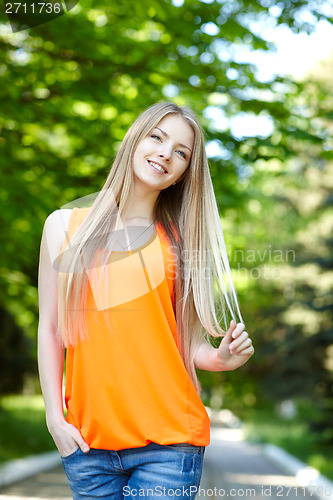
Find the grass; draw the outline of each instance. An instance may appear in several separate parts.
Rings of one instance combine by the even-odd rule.
[[[48,432],[45,422],[45,414],[42,396],[38,395],[30,396],[13,395],[2,397],[0,401],[0,463],[13,459],[20,458],[28,455],[40,453],[56,449],[52,439]]]
[[[308,419],[312,414],[312,408],[302,401],[299,405],[298,415],[290,419],[286,419],[278,415],[273,409],[257,410],[252,409],[246,412],[242,417],[246,437],[250,442],[263,443],[271,443],[277,445],[298,458],[302,461],[315,468],[322,474],[333,481],[333,452],[332,447],[324,446],[319,443],[318,435],[310,432],[307,423]]]

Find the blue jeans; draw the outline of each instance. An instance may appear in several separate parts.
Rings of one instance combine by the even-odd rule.
[[[117,451],[110,450],[92,449],[85,455],[79,447],[73,454],[61,458],[73,496],[73,500],[98,498],[118,500],[138,498],[149,499],[194,499],[200,485],[205,447],[185,444],[160,445],[153,442],[143,447],[125,449]]]

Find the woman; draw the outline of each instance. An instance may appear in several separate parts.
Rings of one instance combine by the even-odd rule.
[[[40,311],[38,359],[48,428],[60,453],[74,499],[89,498],[120,499],[126,497],[194,498],[200,482],[205,448],[209,443],[209,418],[199,396],[200,387],[194,368],[216,371],[232,370],[242,365],[252,356],[254,349],[243,324],[231,275],[205,151],[203,133],[192,111],[164,101],[151,106],[138,117],[125,136],[105,184],[90,208],[63,209],[53,212],[46,220],[42,236],[39,273],[39,291]],[[62,380],[65,347],[66,351],[66,419],[63,412]],[[213,348],[208,341],[209,336],[224,336],[218,348]],[[220,326],[219,311],[226,326],[228,311],[233,318],[226,333]]]

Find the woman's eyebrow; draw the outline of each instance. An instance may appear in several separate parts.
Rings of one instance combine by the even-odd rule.
[[[164,136],[168,137],[168,134],[164,131],[158,127],[154,127],[159,130],[161,131]],[[183,144],[179,143],[178,145],[182,147],[186,148],[191,152],[193,151],[187,146]]]

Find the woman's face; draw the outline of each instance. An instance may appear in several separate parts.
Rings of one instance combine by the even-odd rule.
[[[160,190],[165,189],[173,184],[182,177],[190,162],[192,152],[194,143],[194,133],[191,127],[180,115],[174,114],[168,114],[157,125],[138,145],[133,156],[133,163],[134,181],[135,185],[141,184],[153,190]]]

